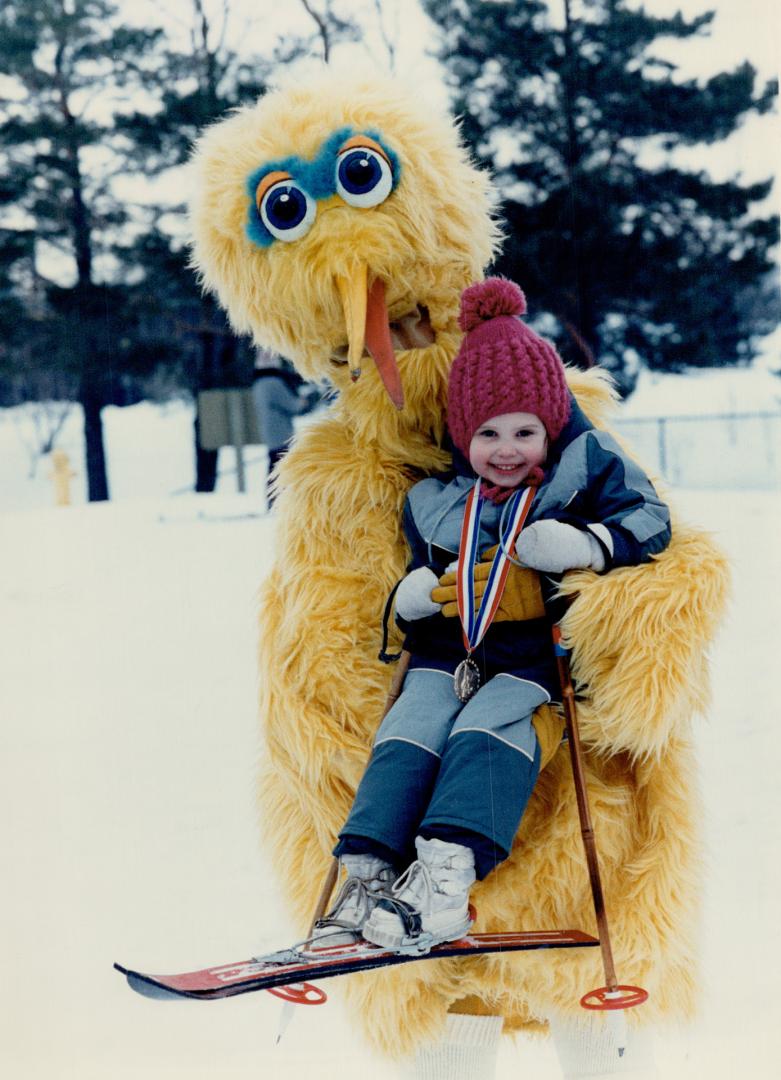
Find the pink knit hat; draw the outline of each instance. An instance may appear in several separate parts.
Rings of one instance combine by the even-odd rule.
[[[516,284],[504,278],[493,277],[469,287],[462,293],[459,324],[465,335],[450,372],[448,398],[448,426],[454,443],[467,457],[472,437],[479,426],[491,417],[510,412],[525,412],[538,416],[552,440],[558,437],[570,416],[570,400],[561,359],[551,344],[537,335],[518,317],[526,312],[525,296]]]

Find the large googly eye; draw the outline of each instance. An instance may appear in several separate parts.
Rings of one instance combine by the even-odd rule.
[[[381,151],[367,146],[353,146],[341,151],[336,166],[336,189],[341,198],[351,206],[365,208],[377,206],[387,198],[393,187],[393,176],[389,161]]]
[[[311,227],[316,215],[316,206],[314,200],[289,177],[269,184],[260,184],[257,195],[257,206],[262,222],[274,237],[283,241],[295,241],[304,236]]]

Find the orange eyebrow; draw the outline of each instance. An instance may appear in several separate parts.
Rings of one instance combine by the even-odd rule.
[[[386,153],[380,144],[368,136],[364,135],[357,135],[349,138],[339,149],[339,156],[352,148],[369,148],[380,154],[390,167],[391,163]]]
[[[267,191],[275,184],[283,180],[288,180],[292,179],[291,174],[283,171],[275,171],[265,175],[260,181],[257,187],[255,197],[256,204],[259,210],[263,198]]]

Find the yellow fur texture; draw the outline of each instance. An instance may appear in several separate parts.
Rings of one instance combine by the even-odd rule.
[[[447,372],[460,340],[455,321],[461,288],[480,276],[497,244],[487,179],[469,163],[452,124],[395,83],[325,76],[318,82],[272,93],[206,132],[195,155],[194,258],[207,286],[218,293],[235,326],[294,360],[305,376],[332,379],[340,394],[327,413],[304,430],[281,465],[276,566],[261,592],[260,684],[262,724],[268,752],[260,799],[263,828],[291,904],[305,930],[367,755],[392,673],[377,660],[382,604],[407,559],[399,521],[406,491],[415,480],[447,465],[442,443]],[[637,1022],[691,1011],[696,971],[698,856],[696,780],[688,725],[693,713],[707,704],[705,649],[724,604],[728,572],[720,553],[702,533],[676,527],[671,547],[649,565],[604,574],[568,574],[563,589],[574,598],[563,625],[583,699],[580,705],[590,795],[619,977],[651,991]],[[395,1055],[441,1030],[448,1009],[469,996],[504,1015],[507,1029],[539,1027],[553,1011],[577,1011],[580,995],[603,982],[598,949],[539,952],[417,964],[352,977],[341,984],[370,1039]],[[595,931],[568,756],[560,749],[540,777],[508,862],[473,890],[479,930],[573,928]],[[330,204],[301,241],[259,248],[245,237],[246,177],[266,161],[292,154],[311,157],[329,134],[345,124],[379,131],[402,161],[401,182],[386,202],[370,210]],[[436,340],[397,356],[407,402],[400,413],[389,402],[371,362],[354,386],[332,354],[347,341],[334,279],[358,258],[385,280],[391,319],[418,305],[428,310]],[[570,372],[570,382],[586,413],[603,427],[612,394],[604,376]]]

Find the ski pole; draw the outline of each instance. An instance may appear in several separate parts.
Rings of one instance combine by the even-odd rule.
[[[595,836],[590,814],[572,677],[568,653],[562,644],[560,625],[553,624],[554,649],[562,691],[562,696],[579,818],[594,907],[606,986],[591,990],[581,998],[580,1003],[584,1008],[602,1010],[624,1009],[641,1004],[647,1000],[648,992],[638,986],[618,985],[603,894]]]
[[[339,861],[335,856],[331,861],[317,902],[308,933],[311,938],[316,922],[324,916],[328,908],[329,902],[338,878]],[[380,719],[382,721],[395,703],[401,693],[412,654],[407,650],[402,650],[396,670],[393,676],[383,710]]]

